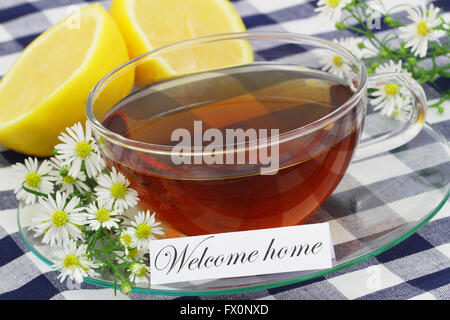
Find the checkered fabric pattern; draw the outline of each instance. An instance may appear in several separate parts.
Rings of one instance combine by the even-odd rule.
[[[189,297],[189,299],[382,299],[436,299],[445,300],[450,298],[450,207],[447,203],[432,220],[416,233],[401,243],[379,255],[346,269],[309,281],[271,289],[229,295],[198,297]],[[0,299],[181,299],[176,297],[147,295],[134,293],[127,297],[122,295],[114,296],[114,290],[83,283],[80,287],[70,282],[61,282],[55,277],[59,274],[37,258],[25,245],[18,231],[17,220],[17,204],[11,182],[11,164],[24,160],[25,156],[0,146]],[[0,76],[5,73],[24,48],[38,35],[70,12],[73,5],[84,6],[94,1],[68,0],[0,0]],[[308,34],[330,39],[353,35],[348,31],[338,31],[319,22],[314,11],[317,1],[301,0],[234,0],[233,4],[250,31],[284,31]],[[427,142],[425,138],[417,147],[417,160],[407,167],[401,155],[386,155],[383,168],[374,168],[371,162],[356,163],[360,170],[352,170],[356,173],[346,178],[338,189],[341,195],[358,192],[364,193],[371,192],[371,188],[390,189],[398,177],[435,166],[448,166],[450,163],[436,163],[432,155],[427,154]],[[394,204],[393,200],[398,198],[408,201],[409,193],[408,185],[403,185],[401,189],[402,194],[380,193],[377,201],[362,202],[363,209],[379,215],[394,214],[398,205],[405,205],[405,201]],[[427,121],[444,134],[446,138],[450,138],[450,102],[446,101],[445,114],[441,115],[431,109]],[[339,244],[357,240],[359,230],[347,225],[348,235],[336,240],[336,250],[339,250]],[[444,7],[446,20],[450,18],[448,0],[433,1],[437,7]],[[431,103],[438,99],[438,94],[428,87],[427,94]],[[345,216],[337,216],[332,222],[337,228],[345,222]],[[364,136],[371,136],[374,129],[367,120]],[[400,7],[394,17],[405,21],[406,14]],[[111,1],[99,1],[106,9]],[[404,3],[419,4],[420,0],[409,0]],[[385,25],[375,32],[386,32]],[[440,82],[441,86],[448,87],[449,83]]]

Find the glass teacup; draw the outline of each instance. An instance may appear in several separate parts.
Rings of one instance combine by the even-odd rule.
[[[194,235],[295,225],[301,223],[321,205],[338,185],[350,162],[401,146],[416,136],[424,124],[426,109],[426,97],[420,85],[405,74],[384,74],[368,76],[364,65],[344,47],[329,41],[304,35],[283,33],[235,33],[197,38],[160,48],[138,57],[110,72],[92,90],[87,103],[87,114],[103,156],[109,166],[114,166],[131,181],[131,187],[138,191],[142,208],[152,210],[169,227],[184,235]],[[409,88],[410,108],[394,130],[359,144],[367,108],[367,88],[370,82],[390,89]],[[239,64],[202,66],[196,59],[205,52],[220,52],[226,55],[236,51],[236,47],[251,52]],[[136,77],[134,89],[120,87],[121,80]],[[336,68],[323,68],[323,60],[327,57],[334,60]]]

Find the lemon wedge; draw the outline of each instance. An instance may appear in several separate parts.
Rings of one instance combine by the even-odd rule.
[[[110,9],[110,13],[117,23],[124,37],[131,57],[133,58],[155,49],[181,41],[207,35],[247,31],[242,20],[230,2],[226,0],[113,0]],[[139,87],[177,75],[240,65],[252,62],[253,58],[252,48],[246,40],[230,40],[222,42],[211,43],[191,48],[185,48],[161,55],[143,63],[136,68],[136,85]]]
[[[90,91],[97,82],[108,72],[129,60],[126,45],[115,22],[98,3],[84,8],[58,23],[36,38],[24,51],[1,81],[0,86],[0,144],[19,152],[31,155],[42,156],[50,156],[59,133],[76,122],[85,120],[85,104]],[[114,95],[110,95],[110,99],[118,99],[129,93],[133,85],[134,73],[129,73],[113,83]]]

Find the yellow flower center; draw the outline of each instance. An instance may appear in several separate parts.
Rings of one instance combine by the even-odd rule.
[[[339,55],[335,55],[332,59],[333,64],[337,66],[341,66],[343,64],[343,60]]]
[[[136,274],[137,276],[142,277],[146,275],[147,271],[146,267],[142,265],[141,266],[140,271]]]
[[[83,159],[89,156],[92,150],[92,148],[88,141],[82,141],[78,143],[75,150],[78,156]]]
[[[115,183],[114,185],[110,187],[111,196],[117,199],[123,199],[125,196],[127,192],[127,188],[122,184],[120,183]]]
[[[36,188],[40,185],[41,181],[41,177],[38,173],[34,172],[30,172],[26,175],[25,180],[26,184],[30,187],[32,188]]]
[[[120,239],[121,243],[125,246],[129,246],[131,244],[132,240],[131,236],[128,234],[125,234],[121,235]]]
[[[419,35],[425,36],[429,33],[429,29],[425,21],[422,21],[417,24],[417,31]]]
[[[394,83],[390,83],[385,85],[385,91],[387,95],[387,96],[392,97],[398,94],[399,92],[399,85],[398,85]]]
[[[328,3],[331,8],[334,8],[338,6],[340,2],[340,0],[328,0]]]
[[[129,249],[127,257],[131,259],[133,259],[137,257],[138,255],[138,251],[137,246],[136,248],[130,249]]]
[[[79,266],[79,264],[78,257],[76,255],[72,254],[66,256],[63,262],[64,267],[66,268],[70,268],[74,266]]]
[[[76,180],[71,176],[69,175],[65,175],[67,176],[63,177],[63,181],[67,184],[71,184],[75,183]]]
[[[68,219],[68,214],[65,212],[61,210],[60,210],[53,212],[52,219],[53,223],[56,227],[60,227],[65,225],[67,223]]]
[[[110,216],[110,214],[108,210],[104,208],[101,208],[97,210],[96,215],[97,220],[101,222],[105,222],[109,220]]]
[[[147,268],[142,264],[140,264],[136,263],[132,265],[131,270],[132,273],[139,277],[141,277],[145,276],[147,272]]]
[[[151,233],[151,227],[145,223],[142,223],[136,227],[136,236],[141,239],[145,239],[148,238]]]

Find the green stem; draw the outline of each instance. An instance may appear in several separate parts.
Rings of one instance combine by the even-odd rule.
[[[430,108],[437,108],[439,113],[443,113],[444,112],[444,108],[441,106],[442,104],[443,103],[449,99],[450,99],[450,93],[448,90],[440,99],[439,101],[433,104],[428,106]]]
[[[27,192],[35,195],[38,196],[45,198],[48,198],[48,195],[37,191],[32,190],[26,187],[25,184],[22,184],[22,188]]]
[[[125,279],[125,278],[118,269],[116,265],[112,262],[109,256],[106,256],[107,262],[107,263],[111,268],[113,271],[114,275],[120,279],[122,283],[128,282],[128,279]],[[104,244],[103,239],[100,239],[100,241],[102,245],[103,248],[104,246]],[[116,283],[115,285],[115,290],[116,288]]]

